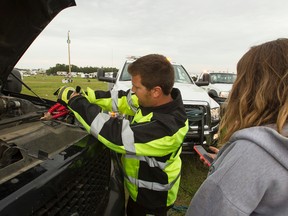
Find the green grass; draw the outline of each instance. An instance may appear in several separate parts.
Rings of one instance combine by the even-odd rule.
[[[181,156],[182,160],[182,169],[180,186],[178,194],[177,199],[174,206],[168,213],[169,216],[181,216],[185,215],[186,209],[187,209],[192,198],[204,180],[205,180],[208,173],[208,168],[204,166],[197,155],[191,154],[186,154]]]
[[[174,208],[169,211],[168,215],[175,216],[181,216],[185,215],[186,209],[189,205],[190,201],[197,190],[206,177],[208,172],[208,168],[204,167],[198,156],[194,155],[182,155],[182,171],[180,187],[177,199]],[[69,86],[76,87],[77,85],[81,86],[85,91],[87,86],[94,89],[108,90],[108,83],[100,82],[96,79],[73,78],[73,82],[68,84],[64,84],[61,82],[63,78],[62,76],[50,76],[36,75],[38,76],[24,77],[23,81],[35,92],[41,97],[52,100],[56,100],[56,96],[52,94],[60,87],[64,85]],[[34,95],[30,91],[23,86],[21,93],[30,95]]]
[[[77,78],[73,78],[73,82],[71,83],[62,83],[63,76],[54,76],[38,75],[36,76],[24,77],[23,80],[25,84],[26,84],[36,93],[42,98],[48,99],[56,101],[57,97],[53,94],[58,88],[65,85],[66,86],[71,86],[75,88],[79,86],[85,90],[87,86],[93,89],[105,90],[109,89],[107,83],[101,82],[100,82],[96,79],[86,79],[78,77]],[[20,93],[31,95],[35,95],[24,86],[22,88],[22,92]]]

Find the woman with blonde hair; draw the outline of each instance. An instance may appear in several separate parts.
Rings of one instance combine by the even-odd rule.
[[[278,39],[251,48],[239,61],[237,65],[237,78],[233,85],[225,112],[220,124],[219,137],[220,150],[209,171],[208,177],[203,183],[193,198],[186,215],[209,216],[255,215],[268,216],[288,215],[288,122],[288,39]]]

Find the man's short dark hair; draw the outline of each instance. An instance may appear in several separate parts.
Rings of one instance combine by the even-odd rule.
[[[164,94],[167,95],[170,93],[173,87],[174,83],[174,70],[172,65],[168,59],[165,56],[157,54],[150,54],[139,58],[128,66],[128,71],[131,76],[140,75],[143,87],[144,86],[150,90],[157,86],[160,86]]]

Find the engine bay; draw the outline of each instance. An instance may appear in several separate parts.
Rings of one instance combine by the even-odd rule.
[[[21,119],[25,120],[25,115],[31,114],[29,115],[31,118],[31,115],[40,117],[47,108],[43,106],[36,105],[29,101],[24,99],[11,97],[9,96],[0,96],[0,129],[9,127],[9,123],[15,122],[15,124],[17,124],[21,123]]]
[[[62,151],[87,135],[87,132],[82,129],[76,124],[62,120],[54,120],[44,121],[40,119],[47,110],[47,106],[36,105],[28,100],[7,96],[1,96],[0,99],[0,183],[16,176],[20,173],[40,163],[44,160],[50,159],[54,155]]]

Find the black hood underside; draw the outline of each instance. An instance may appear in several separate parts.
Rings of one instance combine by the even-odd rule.
[[[75,6],[76,4],[74,0],[0,0],[0,81],[5,83],[9,74],[22,56],[31,44],[43,30],[58,13],[64,9],[71,6]]]

